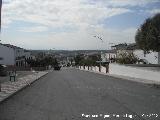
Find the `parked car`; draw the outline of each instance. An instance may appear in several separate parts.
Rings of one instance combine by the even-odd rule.
[[[7,68],[6,70],[7,66],[5,65],[0,64],[0,76],[7,76]]]
[[[57,65],[58,66],[54,66],[54,70],[60,70],[61,68],[61,66]]]

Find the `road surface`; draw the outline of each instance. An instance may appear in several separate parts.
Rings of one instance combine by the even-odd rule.
[[[160,89],[158,89],[148,85],[144,85],[140,83],[115,78],[103,75],[87,72],[69,68],[70,69],[64,69],[60,71],[54,71],[45,76],[28,87],[19,92],[7,100],[0,104],[0,120],[160,120]]]

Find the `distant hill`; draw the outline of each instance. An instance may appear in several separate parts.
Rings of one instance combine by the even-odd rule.
[[[33,54],[31,55],[35,55],[39,53],[44,53],[48,54],[46,53],[58,54],[62,54],[68,56],[74,56],[78,54],[88,54],[95,53],[96,54],[102,52],[106,52],[106,50],[28,50]]]

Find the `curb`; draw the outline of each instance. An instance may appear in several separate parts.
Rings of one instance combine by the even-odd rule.
[[[35,82],[41,78],[42,78],[48,74],[50,72],[47,72],[47,73],[36,79],[29,84],[27,84],[21,87],[17,90],[7,96],[0,100],[0,104],[7,100],[8,99],[16,94],[21,91]]]
[[[102,75],[108,76],[116,78],[119,78],[123,80],[123,79],[126,80],[134,82],[141,83],[149,85],[152,85],[157,88],[160,88],[160,82],[157,82],[153,80],[148,80],[137,78],[130,77],[118,75],[110,74],[94,71],[87,70],[75,68],[78,70],[89,72]]]

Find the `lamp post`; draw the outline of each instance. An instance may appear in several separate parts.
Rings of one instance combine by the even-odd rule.
[[[102,55],[102,51],[101,50],[100,57],[100,62],[99,60],[100,66],[99,71],[101,72],[102,60],[101,59]],[[96,36],[92,36],[98,39],[103,43],[104,42],[102,38],[103,37]]]
[[[1,91],[1,79],[0,81],[0,93]],[[1,40],[0,39],[0,41],[1,41]]]

